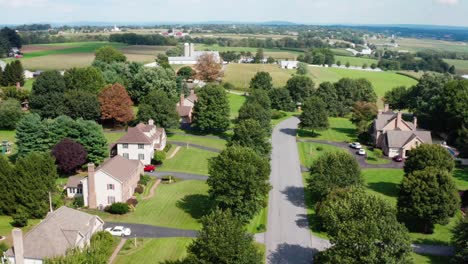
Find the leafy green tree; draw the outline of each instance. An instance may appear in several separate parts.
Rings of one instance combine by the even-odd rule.
[[[241,264],[257,264],[262,262],[263,255],[257,249],[254,244],[253,236],[245,232],[244,226],[243,222],[239,220],[229,211],[214,210],[210,215],[206,216],[202,219],[202,228],[198,234],[197,238],[188,248],[188,256],[182,263],[207,263],[228,264],[232,263]]]
[[[260,104],[263,108],[267,110],[271,110],[271,101],[269,97],[268,92],[264,90],[253,90],[249,97],[247,97],[246,103],[256,103]]]
[[[301,63],[303,62],[299,63],[298,62],[298,66],[296,72],[297,70],[297,74],[302,75],[307,75],[309,71],[308,66],[306,63]]]
[[[316,255],[314,260],[319,263],[399,263],[404,264],[412,262],[411,252],[412,254],[411,241],[406,228],[397,221],[395,209],[383,199],[377,196],[369,195],[362,189],[341,189],[334,192],[320,205],[318,212],[319,217],[323,221],[325,229],[330,237],[330,241],[334,246]]]
[[[97,96],[94,92],[90,92],[86,90],[70,90],[64,93],[65,108],[64,114],[74,119],[82,118],[86,120],[99,120],[101,113],[100,104]]]
[[[18,123],[22,116],[22,112],[21,107],[18,101],[14,99],[9,99],[5,101],[0,101],[0,129],[4,129],[9,130],[15,129],[17,123]]]
[[[456,130],[468,125],[468,116],[467,112],[468,106],[468,80],[457,80],[448,83],[443,87],[441,95],[438,100],[440,105],[443,107],[442,114],[445,118],[442,120],[444,123],[444,130],[447,131]]]
[[[100,92],[100,91],[106,84],[103,76],[100,70],[94,67],[88,67],[84,68],[73,68],[66,71],[64,75],[64,79],[66,86],[67,90],[81,90],[89,92],[96,94]]]
[[[261,72],[257,72],[250,82],[250,86],[249,87],[254,90],[256,89],[260,89],[268,91],[272,89],[273,87],[273,81],[271,75],[267,72],[259,71]]]
[[[158,54],[156,58],[156,62],[160,67],[164,69],[168,69],[172,67],[170,65],[169,63],[168,56],[164,54]]]
[[[432,233],[435,224],[444,224],[448,223],[449,218],[453,216],[459,207],[459,197],[457,189],[453,179],[449,172],[439,167],[427,167],[422,170],[418,170],[406,173],[400,186],[400,191],[397,206],[399,218],[405,223],[407,227],[411,230],[427,233]]]
[[[174,71],[170,68],[166,68],[159,67],[155,68],[142,68],[134,77],[133,85],[128,88],[128,92],[132,99],[137,102],[141,102],[141,100],[153,90],[159,90],[163,91],[168,94],[169,97],[174,99],[179,97],[181,91],[177,88],[176,77]]]
[[[165,92],[160,90],[153,90],[144,98],[139,107],[137,118],[140,122],[146,122],[150,119],[153,119],[157,125],[166,128],[171,128],[176,127],[179,123],[179,117],[176,111],[175,105],[173,101],[169,98]]]
[[[177,75],[183,77],[185,80],[193,78],[195,74],[195,71],[189,66],[183,66],[185,67],[181,67],[177,72]]]
[[[349,61],[348,62],[347,61],[345,65],[347,69],[348,68],[351,66],[351,65]]]
[[[363,133],[368,131],[370,126],[373,121],[377,116],[378,110],[377,106],[375,103],[363,102],[357,102],[354,106],[352,110],[352,113],[351,122],[356,125],[358,132],[359,133]]]
[[[315,85],[311,78],[307,76],[301,75],[296,75],[291,78],[287,81],[286,88],[289,92],[294,102],[299,102],[300,103],[304,102],[306,98],[312,96],[315,90]]]
[[[225,131],[229,126],[230,122],[229,118],[230,112],[229,104],[225,90],[220,85],[207,85],[197,93],[198,99],[194,106],[193,121],[191,124],[203,132],[220,131]]]
[[[66,108],[63,95],[66,89],[66,87],[64,79],[58,71],[48,71],[43,73],[37,78],[33,84],[31,93],[30,98],[30,103],[31,111],[38,114],[43,118],[54,118],[65,113]]]
[[[5,155],[0,155],[0,168],[2,168],[0,171],[0,182],[3,184],[0,184],[0,214],[5,215],[11,215],[15,210],[16,204],[15,206],[14,185],[14,181],[11,179],[14,179],[14,168]]]
[[[410,173],[418,170],[422,170],[430,166],[448,171],[450,173],[454,170],[454,161],[449,152],[443,147],[439,145],[427,144],[423,144],[418,147],[410,151],[408,157],[405,162],[404,169],[405,173]]]
[[[338,99],[338,95],[337,91],[335,87],[332,83],[328,82],[324,82],[319,85],[319,86],[315,94],[317,96],[321,98],[326,105],[327,114],[330,116],[337,116],[340,114],[339,113],[343,112],[343,103],[339,100]]]
[[[270,189],[268,181],[270,173],[270,167],[268,158],[264,158],[260,156],[252,149],[238,146],[231,146],[224,150],[216,157],[209,161],[209,176],[207,183],[210,188],[209,195],[222,210],[230,209],[234,215],[246,223],[255,216],[260,210],[266,206],[268,193]]]
[[[271,102],[271,107],[274,109],[286,111],[294,111],[295,109],[295,104],[292,99],[290,95],[288,90],[283,88],[279,88],[277,89],[273,89],[269,91],[269,95]]]
[[[271,64],[275,63],[275,59],[273,57],[269,56],[267,59],[267,63],[270,64]]]
[[[18,148],[18,152],[19,156],[23,156],[31,152],[37,151],[38,152],[42,152],[47,150],[47,146],[44,145],[45,131],[45,127],[41,120],[40,116],[36,114],[27,114],[21,118],[16,127],[16,143]]]
[[[256,53],[254,57],[254,63],[261,63],[264,58],[264,52],[262,48],[258,48]]]
[[[317,159],[310,168],[310,173],[311,177],[308,181],[308,187],[313,195],[318,200],[322,200],[335,189],[344,188],[352,186],[361,186],[363,183],[363,179],[361,175],[361,170],[359,165],[355,158],[350,154],[346,152],[328,152],[317,158]]]
[[[356,102],[360,101],[369,102],[377,102],[377,97],[371,83],[365,79],[359,79],[341,78],[338,82],[334,84],[338,103],[335,110],[339,116],[343,116],[349,113]]]
[[[228,146],[236,145],[250,148],[256,151],[260,155],[268,157],[271,151],[271,145],[268,140],[269,136],[266,130],[262,127],[258,121],[250,119],[246,119],[239,122],[234,129],[234,134],[229,142]]]
[[[95,61],[101,61],[109,64],[115,62],[125,62],[127,58],[125,56],[122,52],[118,50],[111,46],[104,46],[96,50],[95,55]]]
[[[58,176],[54,158],[50,154],[33,152],[24,157],[20,157],[15,164],[15,190],[15,202],[20,205],[24,206],[30,218],[42,218],[47,214],[49,207],[48,199],[49,195],[49,191],[52,191],[55,185],[55,181]]]
[[[389,104],[392,109],[399,109],[399,110],[407,108],[408,92],[405,86],[398,86],[400,87],[396,87],[391,90],[386,92],[384,96],[384,100],[386,104]]]
[[[306,129],[317,130],[327,129],[329,126],[328,118],[325,103],[318,97],[314,96],[307,99],[304,103],[302,108],[302,112],[299,118],[300,122],[299,126]]]
[[[458,222],[453,231],[452,243],[454,247],[455,251],[455,253],[453,257],[452,262],[456,264],[463,264],[468,262],[468,217],[464,217],[463,219]]]
[[[258,121],[261,126],[266,130],[264,131],[270,132],[271,128],[271,112],[269,109],[265,109],[263,106],[256,102],[250,102],[246,101],[239,110],[238,121],[246,120],[251,119]]]
[[[87,160],[96,164],[99,164],[104,161],[104,159],[108,157],[108,146],[107,142],[102,126],[91,120],[85,120],[79,119],[75,121],[79,134],[74,136],[69,134],[65,136],[75,140],[82,145],[88,153]]]

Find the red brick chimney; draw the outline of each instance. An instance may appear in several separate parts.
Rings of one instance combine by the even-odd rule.
[[[24,262],[24,252],[23,235],[22,230],[18,228],[14,228],[12,231],[13,243],[14,254],[15,264],[23,264]]]
[[[417,129],[417,125],[418,125],[417,121],[417,117],[415,115],[413,118],[413,130],[416,131]]]
[[[88,207],[92,209],[96,209],[97,207],[97,203],[95,185],[95,165],[92,163],[88,163]]]
[[[179,106],[184,106],[184,102],[185,98],[184,94],[182,93],[180,96]]]

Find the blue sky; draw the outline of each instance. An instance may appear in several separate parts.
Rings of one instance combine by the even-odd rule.
[[[0,0],[0,24],[11,24],[41,22],[77,22],[82,21],[117,22],[141,22],[164,21],[192,22],[205,21],[231,21],[254,22],[278,20],[314,24],[335,24],[340,23],[363,24],[423,24],[468,26],[468,0]]]

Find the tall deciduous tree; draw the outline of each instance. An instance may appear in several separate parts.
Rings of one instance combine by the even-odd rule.
[[[446,149],[439,145],[427,144],[423,144],[415,149],[411,150],[408,157],[405,162],[404,169],[405,173],[410,173],[418,170],[422,170],[430,166],[445,170],[450,173],[454,170],[454,161],[450,154]]]
[[[155,90],[159,90],[163,91],[168,94],[169,98],[178,98],[180,92],[178,88],[177,90],[176,76],[172,68],[165,68],[160,67],[156,68],[143,68],[134,76],[133,85],[127,89],[131,98],[137,102],[141,102],[151,91]]]
[[[52,148],[52,154],[55,158],[59,171],[66,174],[74,173],[80,166],[86,163],[87,159],[87,153],[82,145],[68,138],[64,138]]]
[[[22,116],[22,112],[21,107],[18,101],[14,99],[9,99],[5,101],[0,101],[0,129],[3,129],[10,130],[15,128],[17,123],[18,123]]]
[[[214,81],[221,77],[221,72],[222,66],[218,61],[217,63],[215,56],[212,54],[208,54],[208,53],[200,56],[195,67],[196,67],[198,78],[210,82]]]
[[[408,92],[408,90],[403,86],[398,86],[400,87],[396,87],[391,90],[386,92],[384,96],[384,100],[386,104],[389,104],[392,109],[399,109],[399,110],[407,108]]]
[[[374,103],[366,102],[362,102],[360,101],[355,104],[352,110],[352,113],[351,122],[356,125],[359,134],[360,133],[367,132],[373,120],[377,117],[378,109],[376,104]]]
[[[32,91],[30,97],[30,103],[31,111],[39,114],[43,118],[54,118],[60,115],[64,114],[66,107],[64,101],[63,93],[65,92],[66,88],[65,82],[63,76],[57,71],[48,71],[41,74],[36,80],[33,84]]]
[[[272,89],[273,87],[273,81],[271,75],[267,72],[259,71],[261,72],[257,72],[250,82],[250,89],[260,89],[268,91]]]
[[[297,74],[302,75],[307,75],[309,71],[308,66],[306,63],[301,63],[303,62],[299,63],[298,62],[298,66],[296,72],[297,70]]]
[[[221,86],[215,85],[207,85],[197,93],[198,99],[194,106],[193,121],[192,125],[204,132],[217,131],[224,131],[228,128],[230,123],[229,118],[230,113],[229,104],[225,90]]]
[[[84,90],[70,90],[64,93],[64,99],[66,108],[64,114],[74,119],[81,118],[88,120],[97,120],[100,118],[101,114],[100,104],[97,96],[95,93]]]
[[[337,116],[341,113],[345,112],[343,103],[345,103],[338,99],[338,95],[337,91],[335,87],[332,83],[328,82],[324,82],[319,85],[319,86],[315,94],[317,96],[321,98],[325,103],[328,116]]]
[[[99,100],[101,107],[101,118],[105,120],[114,120],[118,122],[125,123],[130,121],[134,119],[134,115],[132,107],[133,103],[125,88],[125,87],[117,83],[115,84],[106,86],[101,92],[99,96]]]
[[[313,94],[315,90],[315,85],[311,78],[307,76],[303,75],[296,75],[289,79],[286,84],[286,88],[289,92],[294,102],[298,103],[302,103],[306,100],[305,99],[313,95]]]
[[[271,151],[271,145],[268,140],[269,136],[266,130],[262,127],[258,121],[252,119],[242,120],[238,123],[234,129],[234,133],[228,146],[237,145],[251,148],[257,152],[257,154],[268,157]]]
[[[198,234],[197,238],[188,248],[188,256],[183,263],[206,263],[229,264],[233,263],[244,264],[257,264],[262,262],[262,255],[257,249],[253,243],[253,236],[245,232],[244,226],[243,222],[238,220],[228,211],[216,210],[202,219],[202,228]]]
[[[209,161],[209,176],[207,183],[210,187],[209,193],[211,198],[215,201],[220,208],[232,210],[233,214],[246,222],[253,218],[262,208],[266,206],[266,200],[270,187],[268,180],[270,172],[269,160],[258,155],[252,149],[243,147],[233,146],[222,151],[220,155],[214,158]]]
[[[363,183],[360,167],[355,158],[347,152],[328,152],[319,157],[313,164],[310,169],[310,173],[311,177],[308,181],[308,187],[314,196],[319,200],[323,199],[331,192],[336,189],[349,187],[352,186],[361,186]]]
[[[455,251],[455,253],[452,260],[453,262],[459,264],[463,264],[468,263],[468,217],[464,217],[463,219],[458,222],[453,231],[453,234],[452,243],[454,247]]]
[[[260,104],[257,102],[252,102],[246,101],[243,105],[239,110],[238,121],[246,120],[251,119],[258,121],[260,125],[265,131],[270,132],[271,128],[271,123],[270,125],[271,117],[271,112],[270,110],[265,108]]]
[[[187,66],[183,66],[185,67],[181,67],[177,72],[177,75],[182,77],[186,80],[191,78],[194,77],[195,73],[195,71],[191,68],[193,67]]]
[[[175,109],[175,105],[173,101],[169,98],[165,92],[160,90],[153,90],[144,98],[139,107],[137,117],[139,121],[143,122],[147,122],[149,119],[153,119],[157,125],[165,128],[169,128],[176,127],[178,124],[179,117]]]
[[[101,61],[106,63],[119,62],[125,62],[126,58],[124,54],[120,51],[111,46],[104,46],[96,50],[95,55],[95,61]]]
[[[399,263],[404,264],[412,262],[411,255],[412,251],[410,238],[406,228],[397,221],[395,209],[383,199],[366,193],[363,189],[341,189],[331,194],[318,208],[318,214],[324,224],[325,229],[330,237],[330,242],[334,245],[325,251],[315,256],[315,261],[319,263]]]
[[[269,95],[271,102],[271,107],[274,109],[286,111],[294,111],[295,107],[296,106],[291,97],[288,90],[283,88],[278,88],[280,89],[273,89],[269,91]]]
[[[85,68],[74,68],[70,69],[65,72],[64,77],[65,83],[68,90],[82,90],[96,94],[105,86],[105,81],[101,71],[94,67],[87,67]]]
[[[459,195],[454,181],[448,171],[438,167],[426,167],[425,169],[410,172],[405,175],[400,186],[400,191],[397,205],[399,217],[407,226],[411,230],[427,233],[432,233],[435,223],[443,224],[447,223],[448,219],[454,215],[459,206]]]
[[[325,103],[318,97],[314,96],[307,99],[304,103],[302,108],[302,112],[299,118],[300,122],[299,127],[307,129],[316,130],[327,129],[329,126],[327,112],[325,107]]]

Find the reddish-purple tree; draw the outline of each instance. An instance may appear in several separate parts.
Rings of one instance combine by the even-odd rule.
[[[64,138],[52,148],[52,153],[56,160],[57,165],[60,172],[68,174],[75,173],[76,169],[85,163],[87,159],[87,152],[84,147],[80,144],[68,138]]]

